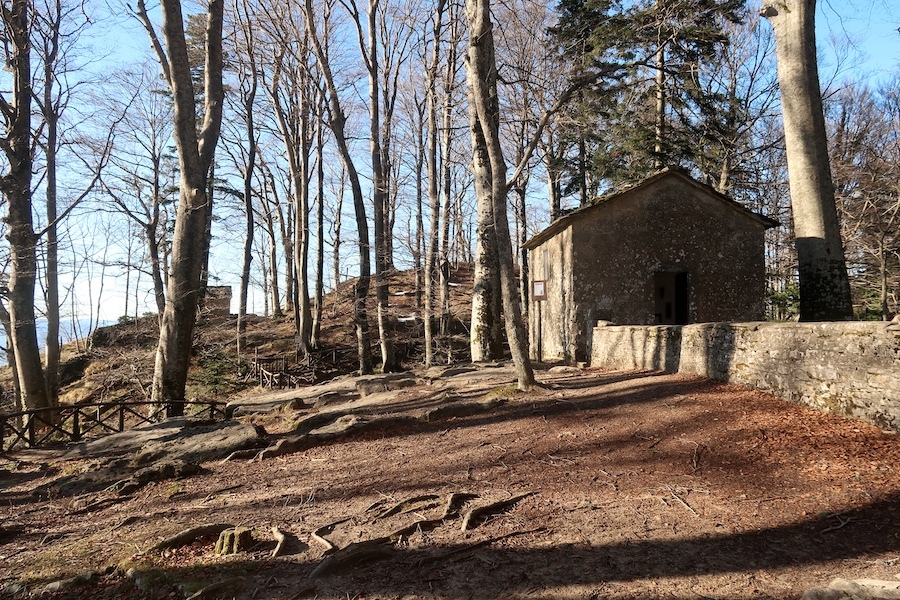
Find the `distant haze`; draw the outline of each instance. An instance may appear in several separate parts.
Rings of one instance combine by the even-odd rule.
[[[81,319],[76,321],[64,320],[60,322],[60,340],[64,343],[87,337],[90,333],[89,329],[94,322],[90,319]],[[39,348],[43,351],[45,346],[47,330],[47,319],[39,318],[36,323]],[[7,344],[5,331],[0,327],[0,346],[5,348]],[[6,365],[6,352],[0,352],[0,365]],[[98,323],[98,327],[110,325],[114,321],[101,321]]]

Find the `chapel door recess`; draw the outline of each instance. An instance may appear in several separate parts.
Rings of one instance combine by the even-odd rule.
[[[653,279],[655,324],[677,324],[681,325],[689,323],[689,288],[687,272],[656,272]]]

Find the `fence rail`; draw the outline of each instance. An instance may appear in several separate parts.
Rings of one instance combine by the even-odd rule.
[[[282,354],[275,356],[259,356],[258,351],[249,361],[250,368],[245,377],[245,382],[256,380],[259,386],[265,388],[296,388],[317,383],[319,374],[328,373],[327,365],[338,363],[338,356],[353,351],[353,347],[347,347],[334,347],[324,350],[313,350],[301,357],[299,351],[292,356],[287,354]]]
[[[152,411],[141,411],[140,407],[152,407],[153,403],[145,401],[134,402],[94,403],[36,409],[4,414],[0,414],[0,452],[5,452],[20,446],[37,447],[50,442],[77,442],[92,433],[101,434],[117,433],[137,425],[156,422],[165,410],[164,406]],[[201,416],[207,415],[210,419],[225,418],[225,403],[213,401],[185,401],[183,405],[200,407],[195,414]]]

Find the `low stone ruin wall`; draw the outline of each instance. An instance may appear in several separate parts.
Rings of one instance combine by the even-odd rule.
[[[762,389],[792,401],[873,423],[883,428],[900,432],[900,326],[878,322],[797,323],[713,323],[678,326],[616,326],[599,322],[593,332],[591,365],[603,368],[631,370],[655,370],[702,375],[715,379]]]

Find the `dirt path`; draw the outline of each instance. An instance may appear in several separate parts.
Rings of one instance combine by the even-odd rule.
[[[500,395],[510,400],[486,412],[429,421],[417,420],[361,432],[298,452],[260,461],[207,462],[201,475],[150,484],[124,500],[98,493],[73,498],[35,499],[29,491],[67,472],[98,466],[87,459],[64,462],[32,453],[0,458],[0,586],[19,580],[36,590],[46,583],[116,563],[136,568],[143,591],[118,571],[49,598],[181,597],[216,581],[228,580],[225,591],[203,597],[292,599],[297,598],[476,598],[634,599],[641,598],[799,598],[805,588],[825,585],[835,577],[893,579],[900,573],[900,438],[863,423],[819,413],[752,390],[682,376],[591,371],[538,373],[547,388],[525,396],[510,393],[508,368],[424,384],[389,395],[390,412],[427,409],[429,402],[472,401]],[[138,554],[165,537],[200,523],[230,523],[251,526],[261,543],[253,550],[226,558],[213,554],[211,539],[178,549]],[[466,511],[528,493],[510,506],[492,511],[462,531]],[[294,417],[280,411],[257,419],[272,433]],[[284,555],[272,559],[272,525],[288,535]],[[344,550],[335,553],[322,576],[309,577],[327,556],[323,539]],[[365,542],[406,528],[406,532],[377,545]],[[474,495],[458,497],[457,510],[446,511],[452,493]]]

